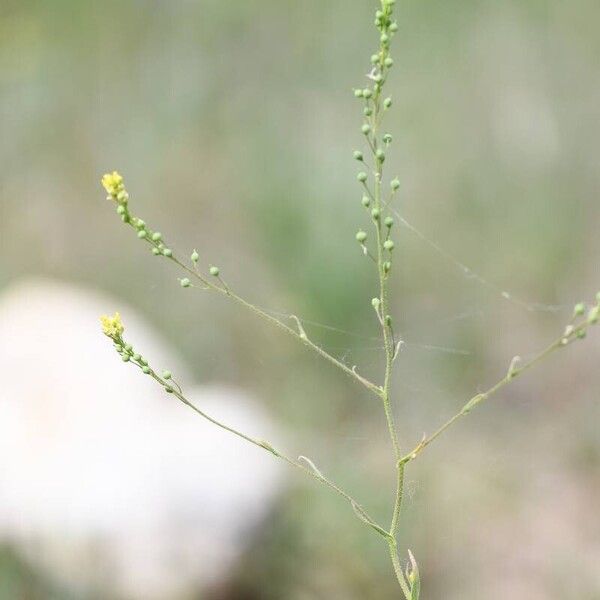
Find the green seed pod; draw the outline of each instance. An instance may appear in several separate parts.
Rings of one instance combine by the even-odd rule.
[[[393,139],[391,134],[387,133],[383,136],[383,141],[386,145],[390,145],[392,143]]]
[[[199,255],[197,251],[195,250],[194,250],[191,255],[191,257],[190,257],[192,262],[197,263],[199,260]]]
[[[394,62],[392,58],[391,57],[387,57],[384,61],[384,65],[388,68],[390,68],[393,66]]]
[[[391,240],[386,240],[383,245],[385,250],[392,252],[395,246],[393,241]]]
[[[164,370],[162,375],[163,379],[168,380],[169,380],[172,378],[172,374],[170,371],[166,370]]]
[[[372,218],[376,221],[379,220],[381,213],[380,209],[379,209],[375,207],[371,210],[371,214]]]
[[[357,176],[358,181],[362,183],[366,182],[368,178],[367,174],[364,172],[359,172]]]
[[[211,266],[209,271],[212,276],[217,277],[218,277],[220,272],[219,268],[215,266]]]
[[[385,220],[384,223],[387,228],[390,229],[392,228],[394,224],[394,220],[392,217],[388,216]]]
[[[388,274],[391,270],[392,265],[391,262],[387,261],[383,263],[383,269],[385,274]]]
[[[600,306],[594,306],[590,311],[588,315],[588,323],[592,325],[596,325],[599,322],[600,318]]]
[[[187,278],[182,278],[180,282],[181,287],[185,288],[189,288],[191,285],[191,281]]]
[[[137,232],[137,237],[141,239],[145,239],[147,236],[148,235],[146,231],[145,230],[141,230]]]
[[[165,389],[166,393],[171,394],[174,392],[173,388],[169,386],[166,386]]]
[[[146,365],[144,365],[142,369],[142,372],[145,374],[149,374],[151,373],[151,369]]]
[[[385,153],[381,148],[376,151],[376,157],[379,162],[383,163],[385,160]]]
[[[573,311],[574,316],[581,316],[585,314],[586,308],[585,304],[583,303],[578,303],[574,308],[574,313]]]
[[[173,253],[172,254],[172,250],[168,248],[164,248],[162,251],[162,254],[166,257],[171,257]]]
[[[585,339],[587,335],[586,331],[582,329],[581,329],[577,331],[576,335],[578,339]]]
[[[354,159],[358,161],[363,161],[364,157],[362,152],[358,150],[355,150],[353,154]]]
[[[356,234],[356,239],[359,243],[364,244],[364,243],[367,239],[367,233],[362,230],[359,230]]]
[[[364,124],[361,129],[363,134],[366,135],[367,135],[370,133],[371,129],[370,125],[366,124]]]
[[[153,232],[152,239],[153,241],[158,242],[162,240],[162,234],[159,232],[155,232],[154,234]]]
[[[155,255],[157,255],[161,254],[161,250],[158,248],[157,247],[153,247],[152,249],[152,253]]]
[[[397,179],[393,179],[390,184],[393,191],[397,191],[398,190],[400,186],[400,181]]]
[[[387,110],[388,109],[392,106],[392,99],[388,97],[384,101],[384,106]]]
[[[385,320],[386,325],[389,327],[391,327],[393,322],[392,319],[393,318],[389,315],[386,315]]]
[[[364,207],[367,208],[370,206],[371,200],[367,195],[363,196],[361,202]]]

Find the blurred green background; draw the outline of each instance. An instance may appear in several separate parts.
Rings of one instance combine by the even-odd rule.
[[[288,1],[154,0],[2,0],[0,14],[0,290],[27,274],[42,274],[110,291],[137,306],[190,361],[200,382],[230,382],[253,392],[292,434],[293,449],[306,453],[385,521],[393,492],[393,468],[380,407],[337,371],[221,298],[183,293],[171,266],[154,258],[117,219],[98,182],[104,171],[117,169],[124,174],[135,211],[187,253],[197,247],[205,263],[218,264],[231,286],[260,306],[342,330],[307,325],[311,338],[373,378],[380,376],[381,354],[370,300],[376,285],[373,270],[353,241],[357,227],[366,226],[351,151],[361,143],[361,107],[352,96],[353,86],[362,86],[376,39],[373,0]],[[402,182],[396,207],[431,243],[398,226],[392,309],[397,328],[406,343],[394,377],[395,405],[403,447],[407,450],[476,393],[501,377],[514,355],[529,356],[556,336],[577,300],[592,298],[600,284],[599,202],[600,166],[600,4],[595,0],[398,0],[394,72],[388,88],[395,101],[385,124],[395,138],[385,167]],[[552,359],[457,427],[410,468],[401,544],[412,549],[421,564],[425,599],[544,598],[600,599],[600,468],[598,336]],[[231,598],[348,600],[398,597],[383,545],[336,499],[308,482],[292,479],[293,485],[232,582]],[[0,598],[72,598],[32,572],[7,548],[0,555]],[[482,277],[466,274],[451,257]],[[520,300],[506,301],[504,289]]]

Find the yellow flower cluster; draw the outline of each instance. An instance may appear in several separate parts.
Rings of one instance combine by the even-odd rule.
[[[124,331],[124,327],[120,315],[117,311],[112,317],[104,315],[99,319],[101,320],[103,333],[109,337],[115,340],[120,338]]]
[[[114,171],[106,174],[102,177],[102,184],[108,194],[108,198],[124,204],[130,198],[125,188],[123,177],[118,172]]]

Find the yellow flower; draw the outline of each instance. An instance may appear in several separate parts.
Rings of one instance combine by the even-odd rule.
[[[111,173],[107,173],[102,178],[102,184],[105,189],[111,198],[120,202],[126,202],[128,198],[128,195],[125,189],[123,177],[118,172],[114,171]]]
[[[104,334],[113,339],[116,339],[120,338],[124,331],[124,327],[120,315],[117,311],[112,317],[104,315],[100,318],[102,325],[102,329]]]

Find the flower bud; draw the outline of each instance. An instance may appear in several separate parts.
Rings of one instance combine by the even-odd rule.
[[[379,54],[373,54],[371,57],[371,62],[372,64],[376,64],[380,61],[380,57]]]
[[[357,176],[358,181],[362,183],[366,182],[368,178],[367,174],[364,172],[359,172]]]
[[[363,90],[363,97],[366,99],[368,99],[372,97],[373,95],[372,89],[366,88]]]
[[[366,208],[367,208],[370,206],[371,200],[367,195],[363,196],[361,201],[363,206]]]
[[[219,268],[215,266],[211,266],[209,270],[210,274],[215,277],[218,277],[220,273],[220,272]]]
[[[573,311],[574,316],[581,316],[585,314],[586,308],[584,303],[578,303],[574,308],[574,313]]]
[[[162,234],[159,232],[155,232],[154,234],[153,232],[152,239],[153,241],[158,242],[162,240]]]
[[[155,255],[157,255],[161,254],[161,250],[158,248],[157,247],[153,247],[152,249],[152,253]]]
[[[382,45],[387,46],[385,45],[389,44],[389,36],[385,33],[384,33],[380,36],[380,40],[382,44]]]
[[[384,61],[384,65],[388,68],[390,68],[393,66],[394,62],[392,58],[391,57],[387,57]]]
[[[361,130],[364,135],[368,135],[370,133],[371,129],[370,125],[369,125],[365,123],[362,127]]]
[[[391,184],[390,184],[393,191],[397,191],[398,190],[400,186],[400,181],[397,179],[395,179],[391,181]]]
[[[197,251],[195,250],[194,250],[191,255],[191,257],[190,257],[192,262],[197,263],[199,260],[199,255]]]
[[[599,322],[600,318],[600,305],[599,307],[598,305],[593,307],[590,311],[588,315],[588,321],[591,325],[595,325]]]
[[[385,226],[389,229],[393,227],[394,223],[394,218],[387,216],[384,222]]]
[[[166,257],[172,257],[172,250],[168,248],[164,248],[162,251],[162,254]]]
[[[356,98],[360,98],[363,96],[363,92],[362,89],[355,89],[354,92],[354,94]]]
[[[151,369],[146,365],[145,364],[142,368],[142,372],[145,374],[149,374],[151,373]]]
[[[363,110],[365,116],[368,117],[372,116],[373,112],[372,108],[371,108],[367,106],[367,107],[364,108],[364,112]]]
[[[362,244],[367,240],[367,233],[362,230],[360,230],[356,233],[356,237],[355,235],[357,241]]]
[[[388,97],[388,98],[385,99],[383,104],[386,109],[389,109],[392,105],[392,99]]]
[[[191,285],[191,281],[187,278],[182,278],[180,282],[181,287],[185,288],[189,288]]]
[[[381,212],[379,208],[374,207],[371,211],[371,215],[372,217],[375,221],[379,220]]]
[[[172,374],[170,371],[166,370],[162,372],[162,375],[163,379],[168,380],[172,379]]]
[[[392,266],[391,262],[387,261],[383,263],[383,269],[385,274],[388,274],[391,270]]]
[[[392,143],[393,139],[391,134],[387,133],[383,136],[383,141],[386,145],[390,145]]]
[[[362,152],[358,150],[355,150],[353,154],[354,159],[358,161],[363,161],[364,157]]]
[[[379,162],[384,162],[385,160],[385,153],[381,148],[376,150],[376,157]]]
[[[137,232],[137,237],[141,239],[145,239],[147,236],[148,235],[146,231],[145,230],[141,230]]]
[[[393,241],[388,239],[388,240],[385,241],[383,245],[385,250],[392,252],[395,246]]]
[[[380,299],[376,297],[377,298],[373,298],[371,302],[372,305],[375,310],[379,310],[379,307],[381,303]]]

